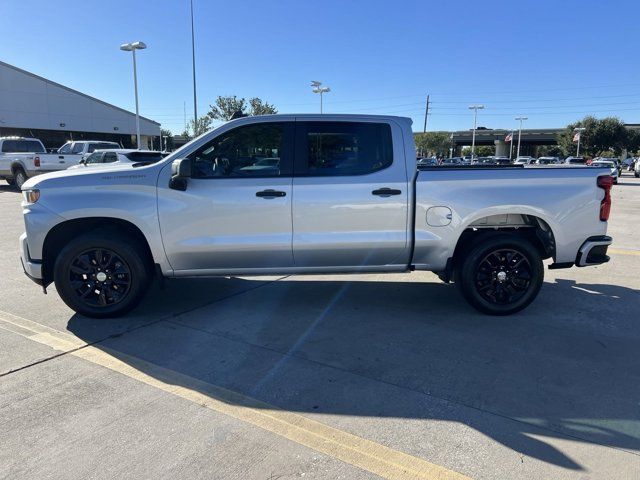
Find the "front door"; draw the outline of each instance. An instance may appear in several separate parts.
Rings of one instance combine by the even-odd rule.
[[[226,272],[243,271],[275,270],[293,266],[291,205],[292,191],[293,122],[265,122],[237,127],[222,133],[189,155],[192,163],[192,175],[184,192],[169,189],[167,185],[159,185],[159,215],[163,241],[170,264],[177,274],[201,271],[222,270]]]
[[[296,122],[296,158],[293,191],[293,253],[296,267],[318,267],[348,270],[365,270],[383,266],[408,264],[410,255],[410,243],[408,239],[409,192],[402,137],[399,127],[395,124],[340,121],[300,121]]]

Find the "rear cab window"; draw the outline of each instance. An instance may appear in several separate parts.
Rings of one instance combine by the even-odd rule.
[[[303,122],[296,123],[296,175],[311,176],[341,176],[364,175],[382,170],[390,166],[393,162],[393,150],[391,129],[390,125],[383,123],[353,122]]]
[[[2,152],[19,153],[45,153],[45,149],[39,141],[33,140],[21,140],[4,140],[2,147]]]

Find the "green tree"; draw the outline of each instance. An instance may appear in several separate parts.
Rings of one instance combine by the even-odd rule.
[[[171,131],[167,129],[161,129],[162,141],[162,148],[167,151],[172,151],[174,148],[174,144],[173,135]]]
[[[578,122],[568,125],[563,132],[558,135],[558,143],[564,155],[575,155],[577,145],[573,141],[575,134],[575,128],[585,128],[580,137],[580,153],[586,156],[595,156],[608,151],[613,151],[617,156],[626,148],[637,141],[637,137],[628,130],[620,119],[613,117],[598,119],[592,116],[587,116]]]
[[[188,125],[186,130],[182,132],[182,136],[188,139],[192,139],[196,137],[201,135],[206,132],[211,128],[212,119],[207,115],[197,118],[197,122],[193,119],[188,122]]]
[[[416,149],[421,155],[428,156],[434,155],[439,156],[447,156],[449,149],[452,145],[451,134],[447,132],[428,132],[424,133],[414,133],[414,140],[416,145]]]
[[[214,120],[229,121],[237,114],[253,116],[258,115],[274,114],[278,112],[275,106],[257,97],[252,98],[248,101],[244,98],[239,98],[235,95],[231,96],[218,96],[215,101],[214,105],[210,105],[210,110],[207,115]]]
[[[481,146],[475,146],[474,156],[481,157],[491,156],[495,155],[495,147],[491,146],[487,146],[479,145]],[[471,147],[464,147],[462,150],[462,156],[471,156]]]
[[[249,111],[249,115],[254,116],[260,115],[277,114],[277,110],[275,106],[267,102],[260,99],[261,98],[254,97],[249,100],[250,109]]]
[[[247,105],[245,98],[239,98],[235,95],[231,96],[218,96],[215,101],[215,105],[210,105],[210,110],[207,115],[212,119],[224,121],[228,121],[238,112],[245,114]]]

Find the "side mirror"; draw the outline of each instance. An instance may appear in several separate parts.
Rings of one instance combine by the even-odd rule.
[[[86,158],[85,160],[84,158],[80,160],[79,163],[80,164],[86,165]]]
[[[183,158],[172,161],[171,170],[172,175],[169,183],[169,187],[176,190],[183,191],[187,190],[187,179],[191,177],[191,159],[187,158]]]

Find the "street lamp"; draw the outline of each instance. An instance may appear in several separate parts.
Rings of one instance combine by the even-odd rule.
[[[577,136],[577,148],[576,157],[579,157],[580,144],[581,138],[581,133],[587,129],[583,127],[578,127],[573,129],[575,130],[573,131],[577,132],[575,136]]]
[[[142,50],[147,48],[146,43],[139,41],[136,42],[123,44],[120,47],[121,50],[126,51],[131,51],[133,59],[134,86],[135,96],[136,118],[136,127],[137,145],[137,149],[140,149],[141,142],[140,135],[139,110],[138,101],[137,76],[136,59],[136,50]]]
[[[320,112],[322,115],[323,111],[323,94],[331,91],[332,90],[328,87],[322,87],[322,82],[317,81],[313,81],[312,80],[311,85],[313,88],[313,93],[319,93],[320,95]]]
[[[474,122],[472,138],[471,160],[473,162],[474,157],[475,145],[475,138],[477,123],[477,114],[478,110],[484,109],[484,105],[471,105],[467,108],[474,110]]]
[[[516,117],[515,120],[520,121],[519,131],[518,142],[517,152],[517,156],[516,158],[520,157],[521,136],[523,121],[528,120],[528,117],[524,117],[520,116],[522,117]]]

